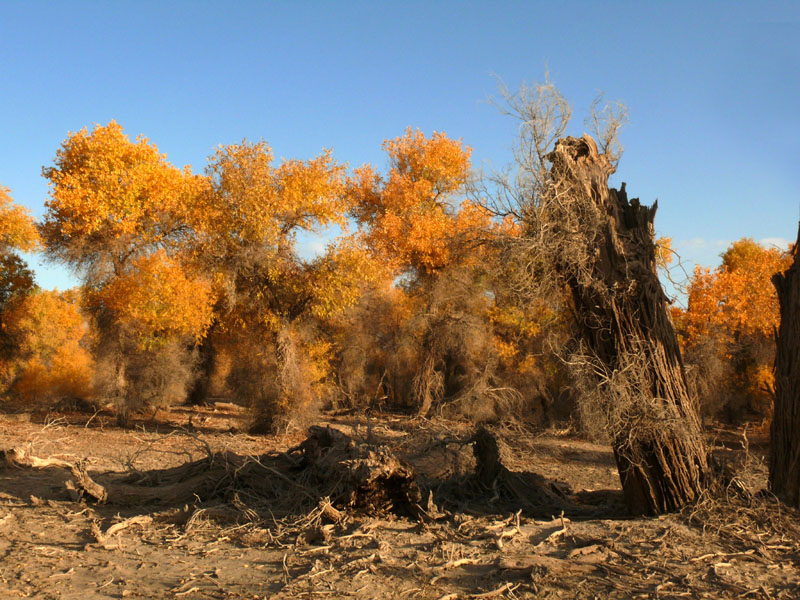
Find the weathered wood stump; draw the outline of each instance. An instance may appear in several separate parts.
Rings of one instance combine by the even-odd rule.
[[[301,468],[309,470],[319,479],[340,481],[340,505],[373,514],[389,511],[396,514],[417,519],[422,513],[420,506],[422,495],[417,483],[415,474],[411,468],[400,461],[387,447],[359,444],[348,436],[333,428],[314,426],[309,429],[309,435],[303,443],[289,452],[301,452]]]
[[[623,184],[620,190],[608,188],[608,178],[615,168],[608,155],[599,153],[595,141],[587,134],[581,138],[568,137],[558,141],[553,152],[548,155],[550,186],[541,199],[537,226],[540,246],[551,255],[551,266],[572,292],[574,312],[585,348],[584,360],[592,394],[603,395],[604,413],[609,416],[609,431],[626,501],[632,513],[653,515],[676,509],[699,498],[710,482],[710,463],[695,403],[689,394],[682,358],[656,269],[653,220],[658,206],[647,207],[634,198],[629,200]]]

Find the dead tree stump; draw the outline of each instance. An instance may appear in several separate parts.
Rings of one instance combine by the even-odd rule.
[[[567,486],[562,483],[549,480],[536,473],[519,473],[511,471],[502,463],[497,439],[485,427],[480,427],[469,439],[476,462],[474,480],[485,495],[489,491],[499,499],[506,499],[516,508],[539,510],[546,514],[551,514],[560,509],[569,508],[569,502],[565,500]]]
[[[770,432],[769,483],[772,492],[790,506],[800,508],[800,255],[797,248],[800,243],[800,231],[798,231],[798,240],[794,248],[794,261],[788,270],[773,276],[772,281],[776,289],[780,308],[780,324],[776,337],[775,384],[774,411]]]
[[[338,494],[326,494],[331,496],[338,495],[341,499],[339,505],[374,514],[388,512],[412,518],[419,518],[423,512],[421,506],[422,494],[416,480],[416,475],[410,467],[404,464],[385,446],[374,446],[359,443],[343,433],[330,427],[312,426],[306,440],[291,451],[299,451],[302,456],[300,466],[321,481],[338,481]]]
[[[541,200],[539,239],[559,247],[552,265],[571,291],[576,320],[583,340],[593,393],[605,395],[605,413],[613,415],[609,430],[626,502],[632,513],[653,515],[673,510],[697,499],[709,482],[709,460],[695,404],[689,395],[682,359],[667,307],[667,300],[656,273],[653,220],[658,206],[646,207],[636,199],[628,199],[624,184],[620,190],[609,188],[606,181],[615,168],[605,154],[599,154],[595,141],[586,135],[579,139],[570,137],[558,141],[550,155],[549,187]]]

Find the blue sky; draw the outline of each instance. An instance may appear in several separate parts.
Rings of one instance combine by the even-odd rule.
[[[521,82],[541,80],[546,69],[573,104],[576,116],[572,133],[582,134],[584,113],[599,90],[629,105],[630,123],[621,136],[626,149],[616,181],[627,181],[629,193],[649,203],[658,198],[657,231],[672,238],[686,263],[718,264],[718,256],[731,241],[747,236],[780,244],[795,238],[800,210],[798,147],[800,123],[800,3],[428,2],[14,2],[0,0],[0,183],[11,188],[13,197],[41,217],[48,189],[40,173],[69,131],[116,119],[130,135],[145,134],[178,166],[188,164],[199,172],[217,144],[264,138],[279,157],[309,158],[327,146],[353,167],[368,162],[385,167],[382,140],[402,134],[407,126],[442,131],[472,146],[476,165],[504,166],[509,160],[516,125],[487,103],[500,76],[512,89]],[[41,286],[68,288],[76,280],[57,266],[38,269]]]

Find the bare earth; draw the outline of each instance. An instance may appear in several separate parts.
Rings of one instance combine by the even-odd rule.
[[[721,432],[715,436],[717,453],[742,472],[741,480],[751,493],[730,494],[730,501],[708,500],[682,513],[647,519],[626,517],[611,449],[555,431],[541,436],[511,428],[494,428],[503,464],[524,479],[534,473],[556,481],[569,500],[562,513],[526,509],[519,513],[489,492],[483,499],[459,494],[460,482],[467,482],[475,463],[468,445],[447,442],[467,438],[471,428],[462,424],[381,416],[368,423],[359,415],[324,417],[324,422],[352,436],[387,445],[417,471],[424,496],[430,496],[437,519],[418,522],[392,516],[349,513],[337,523],[326,522],[318,510],[276,516],[237,497],[223,505],[197,502],[194,506],[149,505],[126,508],[70,500],[66,487],[70,472],[59,468],[27,469],[0,465],[0,598],[87,599],[100,598],[386,598],[454,600],[464,598],[800,598],[800,518],[764,494],[763,441]],[[0,415],[0,449],[23,448],[37,457],[82,461],[98,481],[115,473],[139,472],[176,466],[202,457],[208,449],[256,456],[270,450],[284,451],[304,439],[303,432],[274,438],[234,432],[241,427],[241,410],[221,403],[213,408],[175,408],[131,430],[115,428],[109,415]]]

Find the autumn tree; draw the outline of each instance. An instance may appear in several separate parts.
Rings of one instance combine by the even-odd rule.
[[[201,337],[210,317],[207,286],[185,258],[185,241],[192,236],[188,218],[196,207],[196,199],[208,185],[205,179],[176,168],[143,136],[131,142],[117,123],[113,122],[69,135],[57,152],[53,166],[42,170],[50,185],[50,197],[40,230],[48,257],[71,267],[83,277],[86,294],[86,304],[100,331],[96,351],[106,366],[97,366],[109,395],[116,399],[120,418],[125,421],[131,407],[136,408],[159,396],[158,388],[143,397],[140,389],[144,380],[153,380],[147,369],[165,364],[187,340]],[[163,380],[188,382],[192,370],[186,365],[178,372],[163,376]]]
[[[383,257],[399,273],[413,271],[417,274],[435,273],[454,261],[457,248],[452,242],[457,236],[465,234],[487,223],[487,215],[479,205],[465,200],[465,186],[470,175],[470,161],[471,149],[439,132],[435,132],[429,139],[421,132],[409,128],[403,136],[385,141],[383,146],[389,158],[389,172],[384,178],[370,166],[364,166],[356,170],[348,183],[348,195],[354,200],[353,215],[364,228],[369,246]]]
[[[427,414],[434,405],[475,383],[471,378],[477,372],[485,371],[491,339],[487,315],[489,301],[485,293],[485,278],[479,274],[484,239],[492,224],[489,213],[480,205],[466,198],[466,185],[470,177],[471,149],[439,132],[434,132],[430,137],[409,128],[404,135],[383,143],[390,162],[385,177],[370,166],[358,168],[348,182],[348,194],[353,200],[353,214],[363,231],[365,241],[377,258],[387,264],[394,276],[402,278],[404,289],[418,305],[417,335],[421,349],[413,393],[420,414]]]
[[[32,290],[34,285],[32,273],[22,258],[15,251],[32,251],[37,249],[39,244],[39,237],[34,220],[29,211],[23,207],[14,203],[10,195],[10,190],[0,184],[0,313],[4,310],[12,299],[23,295]]]
[[[677,323],[688,359],[698,372],[699,386],[705,410],[712,414],[724,409],[730,418],[740,417],[746,412],[755,415],[769,414],[772,402],[774,347],[772,336],[779,323],[778,299],[770,281],[774,274],[785,271],[789,266],[792,258],[778,248],[766,248],[747,237],[732,244],[722,255],[722,264],[714,269],[697,267],[688,287],[688,305],[686,311],[676,311]]]
[[[10,195],[10,190],[0,184],[0,253],[5,254],[14,250],[31,251],[38,247],[39,239],[35,223],[29,211],[23,207],[14,203]]]
[[[608,187],[608,177],[615,171],[621,151],[616,141],[616,133],[624,118],[624,112],[593,110],[589,123],[596,136],[564,137],[572,114],[569,104],[552,84],[547,82],[505,94],[506,111],[520,121],[520,137],[515,147],[517,169],[507,177],[498,177],[497,207],[518,216],[523,230],[517,247],[525,256],[529,280],[540,292],[568,290],[581,345],[570,360],[578,381],[587,386],[581,403],[604,422],[613,448],[626,501],[632,513],[656,514],[674,509],[699,498],[710,481],[710,464],[694,400],[690,397],[679,346],[667,311],[667,300],[657,277],[653,222],[656,210],[628,197],[623,185],[619,190]]]
[[[0,185],[0,360],[3,364],[3,373],[8,371],[9,363],[18,349],[18,345],[8,331],[6,313],[14,303],[33,291],[35,286],[33,273],[23,259],[18,255],[16,251],[32,251],[38,247],[39,239],[34,220],[29,211],[13,202],[8,188]]]
[[[91,402],[94,395],[91,383],[94,364],[89,350],[91,332],[80,306],[79,292],[72,290],[67,292],[49,291],[34,291],[12,306],[5,315],[4,325],[9,336],[16,341],[17,349],[14,359],[9,366],[11,378],[9,391],[13,397],[29,406],[44,402],[49,403],[65,399],[78,399]]]
[[[368,278],[368,260],[355,240],[342,238],[317,257],[306,261],[298,254],[296,237],[299,232],[318,232],[331,225],[346,227],[349,201],[344,192],[344,170],[327,151],[311,160],[286,160],[276,165],[271,149],[265,142],[243,143],[220,147],[210,160],[206,171],[211,183],[191,224],[197,235],[192,251],[198,262],[217,275],[221,296],[217,306],[215,327],[240,340],[236,368],[230,379],[235,391],[254,400],[258,413],[257,426],[271,430],[285,423],[287,417],[307,409],[315,394],[308,384],[319,380],[320,366],[326,362],[324,343],[313,332],[308,319],[328,317],[357,300],[362,279]],[[203,347],[205,373],[196,396],[203,397],[214,364],[213,336]]]

